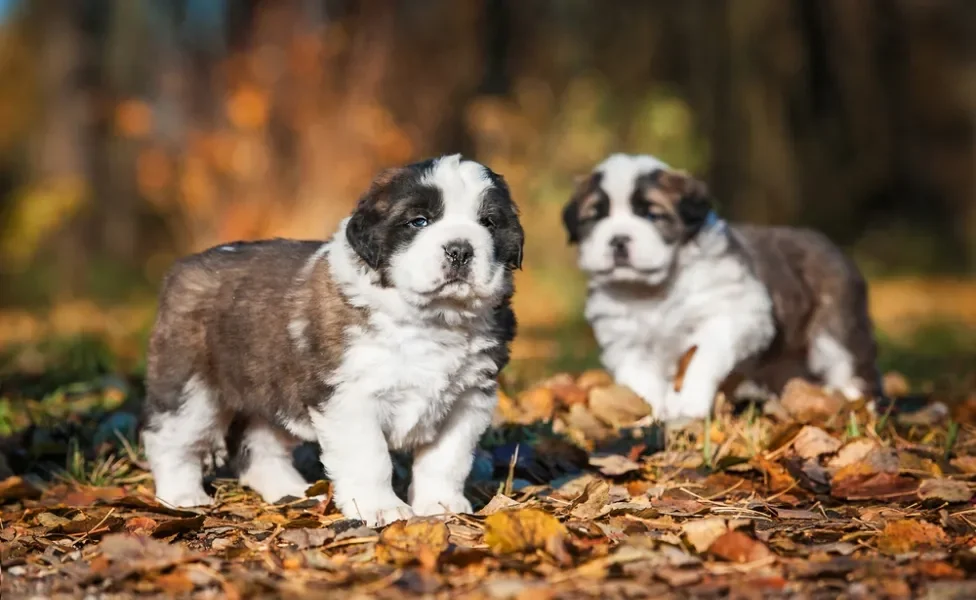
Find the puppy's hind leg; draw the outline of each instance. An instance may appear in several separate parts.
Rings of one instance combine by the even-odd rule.
[[[246,424],[241,439],[236,460],[239,464],[239,480],[241,484],[254,490],[267,502],[272,503],[278,501],[287,496],[303,498],[309,485],[293,465],[292,452],[299,440],[263,420],[253,419]]]
[[[203,489],[203,475],[204,457],[211,452],[216,442],[223,434],[223,427],[210,389],[199,377],[195,376],[188,380],[179,394],[180,398],[176,410],[160,410],[150,414],[143,435],[143,441],[149,464],[155,480],[156,497],[163,503],[176,507],[186,507],[208,505],[214,501]]]
[[[881,377],[876,363],[877,349],[865,303],[854,294],[843,302],[821,308],[811,321],[807,362],[810,372],[821,379],[826,388],[840,393],[849,400],[856,400],[862,397],[872,398],[882,394]]]

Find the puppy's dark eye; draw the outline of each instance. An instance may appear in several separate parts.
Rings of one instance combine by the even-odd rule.
[[[485,217],[480,220],[481,225],[490,230],[494,230],[496,225],[493,219],[489,217]]]
[[[423,228],[428,226],[430,221],[425,217],[416,217],[408,222],[408,225],[415,228]]]
[[[667,220],[669,217],[667,213],[656,207],[648,207],[644,217],[651,221],[658,221]]]

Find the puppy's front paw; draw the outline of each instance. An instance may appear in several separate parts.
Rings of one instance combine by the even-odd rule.
[[[161,492],[157,492],[157,499],[164,504],[176,508],[185,508],[211,505],[215,501],[202,488],[194,490],[164,490]]]
[[[415,515],[411,507],[394,496],[385,500],[364,498],[358,498],[339,507],[345,517],[363,520],[368,527],[382,527],[395,521],[408,519]]]
[[[425,516],[438,515],[452,513],[473,513],[473,508],[470,502],[461,494],[452,494],[441,497],[421,498],[416,498],[412,504],[412,508],[415,514],[419,516]]]

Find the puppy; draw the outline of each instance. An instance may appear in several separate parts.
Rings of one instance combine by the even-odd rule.
[[[578,244],[578,265],[590,280],[585,313],[600,347],[602,361],[618,382],[631,388],[650,404],[656,417],[666,420],[703,417],[710,413],[715,394],[724,383],[740,379],[778,391],[789,376],[800,375],[814,379],[852,399],[880,394],[880,382],[865,282],[855,265],[824,236],[808,229],[730,225],[717,217],[704,184],[650,156],[611,155],[581,182],[562,213],[570,244]],[[679,392],[673,382],[680,359],[694,348]]]
[[[505,181],[485,166],[453,155],[386,171],[380,174],[332,238],[325,242],[275,240],[223,245],[180,260],[166,276],[148,352],[146,424],[143,437],[159,500],[177,507],[211,504],[201,482],[206,457],[222,451],[225,434],[233,428],[240,443],[227,446],[242,482],[271,503],[287,496],[303,497],[308,485],[292,465],[291,450],[301,439],[319,442],[323,466],[334,485],[334,501],[345,516],[380,525],[415,515],[472,511],[462,491],[479,438],[489,425],[497,398],[496,376],[508,360],[516,323],[509,303],[513,293],[513,270],[521,267],[524,232]],[[408,506],[392,490],[390,449],[411,449],[414,456]]]

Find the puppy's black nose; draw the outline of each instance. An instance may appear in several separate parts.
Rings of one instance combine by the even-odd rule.
[[[631,240],[630,236],[626,235],[615,235],[608,241],[612,249],[614,258],[616,261],[625,260],[628,258],[628,247]]]
[[[444,245],[444,250],[446,255],[453,266],[458,267],[468,265],[474,254],[474,250],[470,242],[463,240],[454,240]]]

